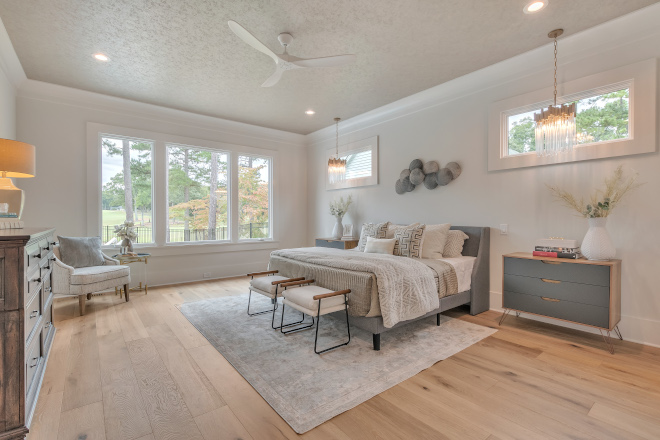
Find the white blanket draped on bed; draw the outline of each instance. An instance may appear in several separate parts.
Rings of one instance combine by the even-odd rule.
[[[414,259],[388,255],[357,252],[347,252],[337,249],[316,247],[278,250],[271,253],[273,255],[308,263],[332,267],[339,269],[374,273],[376,276],[380,305],[384,326],[389,328],[399,322],[417,318],[439,307],[438,289],[435,282],[434,271],[426,265]]]

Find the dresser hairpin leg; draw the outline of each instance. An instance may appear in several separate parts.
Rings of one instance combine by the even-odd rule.
[[[607,345],[609,350],[612,355],[614,354],[614,347],[612,343],[610,335],[610,331],[606,331],[607,335],[606,336],[600,328],[599,330],[603,339]]]
[[[510,310],[511,309],[506,309],[502,315],[500,321],[499,320],[499,325],[501,326],[506,316],[509,314]]]
[[[619,328],[618,329],[618,325],[614,327],[614,330],[616,334],[620,340],[623,340],[623,338]]]
[[[520,315],[521,313],[517,311],[515,313],[516,317],[520,317]]]

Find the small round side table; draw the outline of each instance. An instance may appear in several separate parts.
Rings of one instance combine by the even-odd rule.
[[[147,270],[148,258],[152,255],[148,253],[137,253],[137,255],[119,254],[113,255],[112,258],[117,259],[121,265],[127,265],[131,263],[142,262],[145,264],[144,269],[144,288],[140,280],[139,285],[128,289],[131,290],[138,290],[140,291],[144,289],[146,295],[148,293],[147,274]],[[123,289],[119,288],[115,288],[115,293],[119,293],[121,299]]]

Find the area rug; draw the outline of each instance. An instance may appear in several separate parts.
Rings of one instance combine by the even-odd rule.
[[[496,332],[492,329],[442,315],[441,326],[436,326],[436,316],[381,334],[381,351],[372,350],[372,334],[351,326],[351,344],[320,355],[314,353],[314,328],[287,335],[271,328],[271,314],[248,317],[246,313],[247,294],[186,303],[179,309],[187,318],[297,433],[303,433],[350,409]],[[338,344],[346,337],[346,321],[322,316],[318,347],[323,348]],[[270,299],[253,296],[251,310],[264,310],[270,307]],[[300,319],[301,313],[286,307],[285,323]]]

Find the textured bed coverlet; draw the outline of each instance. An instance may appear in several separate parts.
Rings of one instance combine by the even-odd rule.
[[[401,321],[409,320],[423,315],[439,307],[439,297],[457,293],[456,275],[453,268],[447,263],[435,260],[419,260],[395,256],[348,251],[329,248],[300,248],[275,251],[271,253],[271,266],[274,261],[282,258],[318,266],[329,267],[345,271],[368,273],[374,274],[377,283],[379,308],[385,327],[391,327]],[[436,286],[436,272],[439,280]]]

